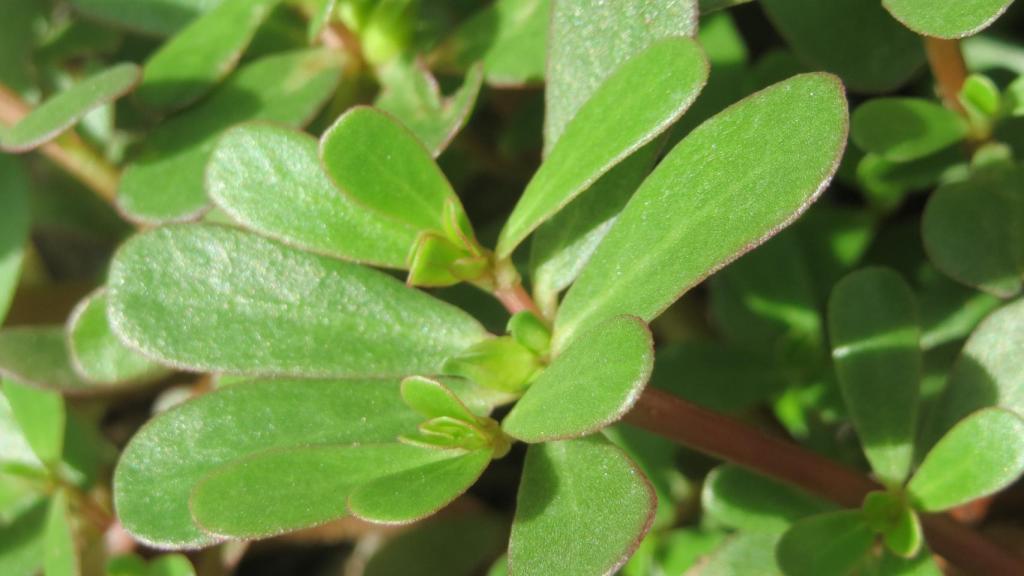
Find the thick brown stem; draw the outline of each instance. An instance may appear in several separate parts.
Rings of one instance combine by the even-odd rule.
[[[966,113],[958,98],[959,93],[968,75],[966,64],[960,48],[960,40],[950,40],[934,38],[925,38],[926,51],[929,64],[936,82],[938,93],[947,107],[962,114]]]
[[[811,452],[793,443],[771,435],[726,416],[702,408],[659,390],[649,388],[643,394],[635,407],[626,417],[627,422],[655,433],[679,444],[787,483],[849,508],[859,507],[866,493],[882,487],[864,475]],[[1024,560],[1015,557],[972,530],[943,515],[925,515],[922,520],[927,540],[934,551],[971,574],[1003,575],[1024,574]]]
[[[38,148],[40,152],[104,200],[112,203],[116,196],[119,178],[118,171],[104,160],[74,133],[70,132]],[[30,111],[30,107],[15,94],[0,85],[0,122],[9,125],[14,125]]]

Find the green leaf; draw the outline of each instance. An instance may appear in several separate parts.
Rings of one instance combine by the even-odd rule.
[[[883,0],[882,5],[898,20],[910,29],[922,35],[941,38],[960,38],[976,34],[993,23],[1013,2],[1013,0],[960,0],[954,3],[937,3],[926,0]]]
[[[320,143],[320,156],[327,173],[343,194],[349,195],[355,202],[396,220],[415,233],[430,231],[438,233],[457,243],[473,240],[463,208],[450,184],[422,143],[408,130],[388,115],[373,108],[357,106],[342,115],[324,134]]]
[[[398,435],[416,427],[421,417],[402,404],[397,381],[306,381],[253,382],[229,386],[189,401],[154,418],[134,436],[123,453],[114,474],[114,498],[120,520],[132,535],[144,542],[164,548],[192,548],[214,544],[218,539],[203,532],[194,524],[188,507],[190,494],[201,479],[218,468],[265,451],[314,445],[393,442]]]
[[[0,522],[0,572],[6,576],[35,576],[40,572],[46,552],[46,532],[48,504],[46,500],[40,500],[20,511],[8,522]]]
[[[572,119],[597,90],[625,62],[633,58],[658,40],[681,36],[695,36],[698,28],[697,0],[620,0],[615,2],[597,3],[553,2],[548,35],[552,41],[548,48],[545,94],[544,145],[545,156],[551,151]],[[658,81],[656,75],[642,79],[644,83]]]
[[[366,576],[472,576],[480,574],[480,568],[502,551],[507,540],[507,529],[501,519],[488,515],[476,513],[434,519],[418,524],[410,529],[387,540],[367,559],[362,574]]]
[[[798,374],[819,363],[824,348],[823,323],[815,282],[805,247],[817,243],[802,239],[794,227],[781,233],[756,250],[746,254],[714,276],[709,283],[711,291],[710,311],[715,325],[729,341],[758,355],[782,369]],[[717,358],[711,355],[700,363],[706,364]],[[736,361],[736,368],[742,367],[744,362]]]
[[[706,478],[701,494],[701,504],[708,519],[742,532],[780,532],[799,519],[835,509],[830,503],[818,499],[798,489],[731,464],[725,464],[714,469]]]
[[[193,21],[149,57],[144,65],[142,80],[135,97],[142,105],[151,110],[164,111],[180,108],[200,98],[232,71],[257,30],[277,4],[277,0],[226,0]]]
[[[16,420],[13,410],[4,393],[0,395],[0,445],[3,449],[0,453],[0,472],[8,474],[26,476],[37,478],[45,478],[47,474],[45,463],[41,462],[29,443],[20,424]],[[0,553],[0,561],[4,555]]]
[[[447,361],[442,369],[444,373],[465,378],[486,389],[513,395],[521,393],[541,367],[538,356],[510,336],[505,336],[484,340],[464,350]]]
[[[78,576],[80,572],[79,562],[72,532],[67,493],[63,490],[59,490],[51,499],[45,531],[45,552],[43,566],[43,573],[47,576]]]
[[[482,449],[443,459],[418,467],[395,472],[358,487],[350,494],[348,502],[350,512],[355,516],[374,523],[387,524],[408,523],[432,515],[469,489],[478,479],[492,459],[492,450]]]
[[[747,533],[741,532],[733,535],[700,562],[698,566],[686,573],[687,576],[735,576],[749,574],[756,574],[766,576],[776,576],[782,574],[776,563],[775,549],[776,544],[780,537],[780,533]]]
[[[699,4],[700,12],[702,15],[736,6],[750,2],[751,0],[700,0]]]
[[[658,348],[651,385],[699,405],[719,412],[736,413],[750,408],[780,391],[783,382],[781,373],[777,366],[743,349],[720,342],[695,340],[683,342],[674,342]]]
[[[665,534],[660,544],[659,557],[661,567],[665,574],[683,574],[688,569],[700,563],[704,567],[710,554],[721,545],[725,537],[724,532],[702,530],[698,528],[684,528],[671,531]]]
[[[161,228],[135,237],[120,248],[110,268],[108,316],[116,334],[127,344],[164,364],[203,371],[268,375],[295,375],[325,377],[383,377],[438,373],[445,360],[485,337],[484,329],[466,313],[372,269],[303,252],[238,230],[208,224]]]
[[[502,423],[503,430],[512,437],[531,443],[580,437],[597,431],[619,420],[638,400],[652,372],[654,360],[653,340],[647,326],[635,317],[617,316],[599,324],[583,333],[531,382],[530,386]]]
[[[189,507],[196,522],[204,531],[220,536],[246,539],[261,538],[318,525],[347,516],[347,497],[360,487],[390,475],[424,467],[460,456],[459,452],[392,444],[329,445],[311,446],[261,452],[251,457],[225,465],[205,476],[192,491]]]
[[[909,81],[925,61],[921,39],[892,19],[879,2],[859,0],[762,0],[761,5],[775,26],[798,56],[809,63],[839,75],[852,91],[875,93],[892,91]]]
[[[0,136],[0,149],[9,152],[25,152],[49,142],[73,126],[89,112],[130,92],[140,80],[140,67],[130,63],[122,63],[109,68],[75,84],[70,88],[54,96],[33,110]]]
[[[29,182],[26,174],[18,160],[7,155],[0,154],[0,195],[3,199],[3,209],[0,213],[0,324],[2,324],[14,295],[19,280],[25,245],[28,237],[31,216],[29,206]]]
[[[916,508],[929,512],[943,511],[999,491],[1017,479],[1024,470],[1024,419],[1013,412],[999,408],[986,408],[973,413],[953,427],[928,453],[907,486],[907,491]]]
[[[132,554],[112,558],[107,565],[107,576],[195,576],[195,570],[188,558],[181,554],[163,554],[153,560],[149,565],[139,556]]]
[[[38,458],[52,468],[56,467],[61,460],[65,430],[65,408],[63,399],[57,392],[30,387],[12,380],[3,380],[3,392],[6,397],[15,420],[21,428],[26,440]]]
[[[506,257],[538,226],[582,193],[610,169],[669,127],[693,102],[706,82],[709,68],[702,51],[695,41],[683,38],[658,41],[624,63],[598,87],[566,126],[558,141],[528,185],[501,233],[496,250],[498,257]],[[637,83],[645,84],[645,90],[636,90]]]
[[[556,574],[564,576],[584,576],[613,573],[626,562],[650,528],[656,503],[652,488],[634,463],[616,447],[599,435],[579,439],[538,444],[529,447],[517,498],[517,507],[509,545],[509,575]]]
[[[969,414],[979,409],[989,407],[1002,407],[1024,416],[1024,359],[1019,351],[1024,348],[1024,299],[1019,299],[997,310],[987,317],[969,337],[951,371],[943,396],[930,415],[929,429],[932,433],[930,440],[936,439]]]
[[[648,174],[662,145],[661,139],[657,139],[640,149],[608,171],[583,194],[546,221],[536,230],[531,241],[530,266],[533,271],[531,278],[535,297],[546,313],[554,315],[558,293],[569,287],[578,276],[638,186]]]
[[[460,24],[435,52],[435,57],[442,68],[452,68],[458,70],[467,70],[478,61],[482,61],[484,77],[490,86],[519,86],[543,82],[545,72],[548,20],[551,9],[551,0],[498,0],[479,10]]]
[[[990,78],[981,74],[971,74],[965,79],[957,97],[968,113],[969,118],[980,125],[990,128],[991,123],[995,121],[1003,108],[1002,99],[998,85]]]
[[[267,123],[250,123],[228,130],[218,141],[206,169],[206,187],[211,199],[235,221],[250,230],[304,250],[357,262],[394,268],[406,268],[408,256],[417,239],[414,229],[359,206],[348,196],[338,192],[322,169],[317,154],[317,141],[307,134]]]
[[[475,422],[475,416],[454,393],[438,381],[417,376],[413,376],[403,380],[401,386],[401,392],[403,400],[408,406],[427,418],[450,417],[469,422]]]
[[[66,394],[80,394],[93,392],[95,387],[80,378],[72,368],[63,327],[49,326],[27,326],[0,330],[0,374],[23,383],[39,387],[54,389]]]
[[[121,0],[69,0],[75,9],[84,15],[99,21],[142,33],[164,36],[168,36],[187,25],[189,21],[219,4],[223,0],[132,0],[128,2]]]
[[[76,307],[69,318],[66,330],[71,361],[75,370],[83,379],[101,386],[116,386],[122,384],[138,384],[152,382],[168,375],[168,370],[155,364],[120,342],[113,332],[107,317],[108,301],[106,289],[99,289],[82,300]]]
[[[958,114],[934,102],[918,98],[894,97],[872,99],[857,108],[851,117],[851,137],[858,146],[867,152],[875,154],[891,162],[906,162],[925,157],[960,141],[967,136],[967,124]]]
[[[885,485],[900,485],[909,474],[913,459],[922,364],[916,302],[910,288],[897,273],[887,268],[862,268],[845,277],[833,289],[828,308],[830,341],[838,379],[845,403],[866,455],[875,473]]]
[[[423,62],[409,63],[397,59],[381,73],[382,89],[375,101],[375,107],[394,116],[418,138],[435,158],[439,156],[468,120],[478,96],[483,82],[483,72],[480,66],[469,67],[461,87],[449,96],[442,97],[437,81]]]
[[[602,429],[602,434],[623,451],[638,467],[651,484],[657,499],[657,505],[651,530],[658,531],[674,526],[678,519],[680,501],[688,496],[681,494],[681,486],[688,485],[688,481],[678,467],[679,446],[658,435],[636,427],[622,423]]]
[[[705,122],[674,148],[640,187],[564,299],[555,322],[554,349],[561,349],[584,327],[618,314],[633,314],[649,322],[687,290],[741,254],[764,241],[800,214],[824,189],[838,165],[846,139],[847,113],[842,87],[834,77],[821,74],[800,75],[755,94]],[[771,131],[756,128],[771,124]]]
[[[4,5],[4,16],[0,21],[0,82],[17,93],[22,93],[36,90],[35,69],[33,65],[33,56],[37,46],[38,24],[42,24],[51,7],[37,0],[7,0]],[[0,132],[6,126],[0,124]]]
[[[911,558],[918,554],[923,545],[923,535],[920,521],[915,513],[904,500],[903,495],[877,491],[869,493],[865,498],[862,507],[866,521],[877,533],[881,534],[888,550],[902,558]]]
[[[931,262],[942,271],[958,281],[1004,298],[1018,293],[1021,289],[1024,270],[1024,205],[1024,194],[1021,190],[1022,172],[1018,169],[992,169],[974,172],[969,179],[942,186],[932,194],[924,211],[922,222],[922,235],[925,249]]]
[[[340,78],[341,63],[335,52],[317,49],[279,53],[256,60],[242,67],[199,105],[165,122],[150,134],[134,162],[128,165],[122,175],[117,202],[122,212],[135,221],[148,224],[197,218],[209,208],[209,202],[203,188],[204,169],[222,131],[237,123],[253,120],[265,120],[296,127],[309,122],[334,91]]]
[[[788,576],[819,576],[825,574],[845,575],[850,573],[865,556],[871,547],[874,536],[859,510],[845,510],[813,516],[797,522],[783,535],[776,548],[776,555],[783,572]]]

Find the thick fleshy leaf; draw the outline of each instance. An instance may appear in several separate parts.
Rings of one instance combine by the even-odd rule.
[[[657,499],[657,506],[651,530],[658,531],[675,525],[679,515],[679,501],[682,496],[677,489],[687,481],[678,466],[679,446],[664,438],[640,428],[624,424],[619,424],[602,429],[602,434],[617,446],[622,449],[627,456],[633,460],[644,475],[650,482]]]
[[[530,445],[519,489],[517,507],[509,545],[509,575],[557,574],[567,576],[587,576],[612,573],[626,562],[650,527],[656,504],[653,491],[641,472],[619,449],[600,436]]]
[[[780,567],[787,576],[820,576],[826,574],[842,575],[849,574],[864,557],[873,545],[874,535],[859,510],[848,510],[812,516],[796,523],[783,535],[775,550]]]
[[[924,246],[930,260],[936,267],[956,280],[1005,298],[1018,293],[1021,289],[1024,272],[1024,207],[1024,173],[1016,169],[992,169],[974,172],[967,180],[942,186],[932,194],[923,214],[922,231]]]
[[[555,321],[554,347],[561,350],[581,328],[619,314],[632,314],[649,321],[705,277],[768,238],[799,215],[822,192],[835,171],[845,145],[848,120],[845,97],[837,78],[822,74],[807,74],[779,83],[734,105],[698,127],[670,152],[637,191],[566,296]],[[772,131],[757,129],[771,123]]]
[[[460,25],[435,52],[440,67],[467,70],[478,61],[482,61],[484,77],[489,85],[500,86],[516,86],[543,82],[545,72],[548,18],[551,8],[551,0],[497,0],[479,10]]]
[[[231,373],[333,377],[381,377],[438,373],[444,361],[486,336],[482,327],[469,315],[376,270],[295,250],[276,242],[235,229],[209,225],[187,225],[159,229],[137,236],[124,245],[113,260],[109,281],[109,318],[116,334],[126,343],[163,363],[189,369]]]
[[[163,111],[182,107],[198,99],[232,71],[257,30],[278,2],[274,0],[224,0],[210,11],[198,17],[150,56],[144,65],[142,82],[134,96],[142,105],[151,110]]]
[[[624,63],[658,40],[681,36],[695,36],[698,28],[698,11],[697,0],[621,0],[614,2],[592,3],[570,2],[553,2],[548,38],[553,40],[548,48],[547,73],[545,91],[544,150],[550,152],[572,119],[600,86]],[[645,78],[643,82],[654,81],[654,78]]]
[[[31,150],[48,142],[76,124],[87,113],[124,95],[133,89],[140,79],[140,67],[130,63],[122,63],[95,74],[51,98],[36,108],[0,136],[0,149],[10,152],[23,152]]]
[[[35,326],[3,329],[0,333],[0,373],[20,382],[40,387],[55,389],[67,394],[86,393],[93,387],[79,377],[72,367],[63,327]]]
[[[105,289],[100,289],[81,301],[69,318],[67,328],[68,345],[73,368],[84,379],[100,386],[112,386],[152,382],[169,374],[168,370],[152,362],[135,351],[124,346],[113,333],[107,317],[108,299]]]
[[[708,475],[701,493],[701,503],[708,518],[731,528],[747,532],[780,532],[795,521],[808,516],[835,509],[830,503],[818,499],[798,489],[727,463],[718,467]]]
[[[128,2],[121,0],[70,0],[70,4],[82,14],[100,21],[143,33],[165,36],[169,36],[185,26],[194,18],[218,5],[223,0],[132,0]]]
[[[79,560],[72,531],[70,513],[66,491],[60,490],[51,498],[47,518],[47,524],[45,530],[45,552],[43,566],[43,571],[46,576],[78,576],[80,572]]]
[[[31,387],[6,378],[3,382],[2,392],[6,397],[14,419],[19,426],[26,440],[38,458],[53,469],[60,461],[63,451],[65,428],[65,408],[63,398],[56,392]]]
[[[1024,470],[1024,419],[1015,413],[1001,408],[986,408],[972,414],[958,423],[930,450],[907,486],[907,492],[918,509],[930,512],[946,510],[999,491],[1017,479]]]
[[[236,222],[253,231],[301,249],[357,262],[396,268],[406,268],[408,256],[416,242],[416,230],[393,219],[384,217],[355,203],[349,196],[339,193],[322,169],[317,154],[317,141],[307,134],[268,123],[250,123],[229,130],[218,141],[206,169],[206,187],[211,199]]]
[[[488,449],[481,449],[428,463],[418,467],[402,470],[377,478],[372,482],[360,485],[348,496],[349,511],[355,516],[374,523],[389,524],[408,523],[431,515],[450,503],[472,486],[480,476],[492,459],[492,452]]]
[[[194,568],[188,558],[181,554],[162,554],[147,565],[146,561],[137,555],[132,554],[114,557],[108,561],[106,568],[106,576],[196,576]]]
[[[943,38],[961,38],[979,32],[993,23],[1012,4],[1014,0],[960,0],[956,2],[932,2],[928,0],[883,0],[882,4],[895,18],[912,30],[922,35]]]
[[[662,142],[658,139],[638,150],[606,173],[585,192],[540,226],[536,231],[531,241],[530,267],[534,270],[531,278],[535,297],[546,313],[553,314],[556,307],[558,294],[570,286],[580,273],[633,193],[649,172],[661,147]]]
[[[403,399],[407,405],[427,418],[449,417],[468,422],[475,422],[475,416],[454,393],[438,381],[416,376],[402,380],[401,391]]]
[[[236,538],[260,538],[318,525],[347,516],[347,498],[357,487],[371,483],[382,477],[459,456],[459,451],[447,451],[392,443],[300,447],[263,452],[217,469],[202,479],[192,492],[190,507],[194,519],[203,530],[221,536]]]
[[[596,325],[582,334],[536,378],[502,423],[503,430],[512,437],[531,443],[584,436],[611,424],[622,417],[639,398],[652,372],[654,360],[653,341],[647,326],[636,317],[618,316]]]
[[[884,543],[890,552],[904,558],[911,558],[917,555],[923,544],[923,533],[919,518],[906,501],[903,495],[889,492],[876,491],[870,493],[865,497],[861,509],[867,522],[877,534],[881,535]]]
[[[423,63],[409,64],[399,60],[392,63],[382,74],[381,80],[383,87],[375,102],[376,107],[394,116],[416,136],[435,158],[440,155],[468,120],[481,88],[483,80],[483,72],[480,66],[469,67],[461,86],[449,96],[442,96],[437,81]]]
[[[858,0],[764,0],[760,4],[796,53],[804,60],[841,76],[852,91],[877,92],[890,91],[906,83],[925,61],[921,40],[917,36],[892,19],[879,2]]]
[[[0,82],[19,94],[36,88],[35,68],[33,62],[38,40],[36,24],[41,24],[49,14],[49,6],[36,0],[7,0],[4,4],[4,18],[0,19]],[[0,124],[0,132],[5,127]]]
[[[739,532],[726,539],[719,547],[704,558],[695,566],[684,574],[688,576],[734,576],[746,574],[755,574],[766,576],[781,576],[782,573],[777,565],[775,550],[776,545],[781,536],[779,532]]]
[[[47,474],[46,466],[39,458],[30,445],[7,399],[5,394],[0,394],[0,473],[45,478]],[[0,567],[4,556],[0,553]]]
[[[624,63],[598,87],[566,126],[558,141],[528,185],[501,233],[496,250],[499,257],[506,257],[538,226],[586,190],[606,172],[670,126],[693,102],[706,82],[709,68],[702,51],[695,41],[683,38],[673,38],[657,42]]]
[[[452,227],[446,220],[446,205],[454,209],[456,221],[461,228],[467,222],[463,209],[453,189],[423,144],[409,131],[388,115],[372,108],[357,106],[342,115],[323,136],[320,143],[320,156],[327,173],[340,190],[362,205],[401,222],[417,232],[428,231],[443,233]]]
[[[847,276],[836,285],[829,300],[828,313],[832,354],[841,391],[864,451],[875,473],[884,484],[901,485],[909,474],[913,460],[922,365],[920,346],[920,330],[914,296],[906,282],[894,271],[883,268],[863,268]]]
[[[875,154],[890,162],[908,162],[932,154],[965,138],[968,132],[967,124],[963,118],[951,110],[931,101],[918,98],[874,98],[854,110],[851,120],[851,137],[858,146],[867,152]]]
[[[398,381],[275,381],[247,383],[229,386],[187,402],[154,418],[136,434],[123,453],[115,472],[114,493],[118,515],[127,530],[142,541],[165,548],[192,548],[211,544],[219,540],[195,527],[188,507],[190,495],[202,478],[220,467],[267,450],[314,445],[394,442],[399,434],[415,429],[421,417],[404,405],[399,394]]]
[[[1002,407],[1024,416],[1024,357],[1020,352],[1024,347],[1024,299],[1019,299],[999,309],[986,318],[971,335],[962,350],[951,371],[942,397],[930,415],[928,440],[934,441],[971,412],[986,407]]]
[[[0,213],[0,324],[2,324],[8,310],[18,284],[25,245],[28,238],[30,218],[28,191],[29,181],[19,161],[11,156],[0,154],[0,197],[2,201],[3,209]]]
[[[479,513],[470,513],[437,518],[420,523],[404,532],[386,540],[367,560],[362,572],[363,576],[475,576],[480,574],[480,569],[504,549],[507,539],[507,525],[501,518]]]
[[[781,372],[776,365],[742,348],[713,340],[696,340],[683,342],[674,342],[658,348],[651,385],[699,405],[719,412],[736,413],[748,409],[779,392],[783,381]]]
[[[241,68],[199,105],[167,121],[151,133],[135,161],[124,170],[119,188],[118,205],[124,214],[134,220],[148,224],[197,218],[210,206],[203,185],[204,169],[221,132],[234,124],[251,120],[265,120],[298,127],[310,121],[334,90],[340,78],[341,64],[336,52],[318,49],[279,53],[256,60]]]
[[[10,522],[0,523],[0,572],[6,576],[35,576],[40,572],[46,552],[45,533],[48,505],[46,500],[40,499],[33,504],[16,513]]]
[[[821,307],[807,247],[822,240],[804,240],[795,227],[779,234],[757,249],[745,255],[715,275],[709,283],[711,297],[710,309],[715,326],[724,337],[736,346],[749,350],[781,369],[797,373],[807,371],[820,362],[825,345]],[[714,360],[712,356],[704,359],[702,364]]]

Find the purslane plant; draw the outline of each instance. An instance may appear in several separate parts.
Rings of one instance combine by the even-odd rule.
[[[940,513],[990,498],[1024,473],[1021,307],[1020,223],[1024,216],[1016,145],[1023,90],[992,72],[967,74],[956,39],[975,34],[1004,13],[1013,0],[970,0],[953,8],[910,0],[763,1],[741,9],[762,11],[792,51],[751,63],[741,33],[724,10],[738,1],[577,3],[558,0],[497,0],[439,39],[447,12],[407,0],[224,0],[207,5],[143,3],[121,10],[106,0],[68,0],[84,16],[170,38],[157,46],[105,48],[88,24],[54,32],[46,53],[120,62],[90,73],[30,111],[8,89],[7,59],[0,62],[0,149],[15,154],[37,150],[109,202],[138,229],[115,250],[98,289],[94,277],[63,325],[13,326],[0,330],[0,536],[0,573],[194,574],[207,547],[331,527],[349,516],[376,525],[417,525],[371,552],[362,573],[471,572],[506,548],[491,574],[639,574],[691,572],[888,575],[939,573],[933,553],[972,572],[1013,573],[1020,563]],[[449,148],[489,89],[544,84],[543,121],[543,156],[505,220],[477,222],[470,165],[501,166],[503,159]],[[28,177],[20,163],[0,155],[0,310],[40,272],[29,236],[38,168]],[[204,374],[194,386],[163,393],[119,455],[100,432],[119,400],[180,383],[190,373]],[[510,472],[518,486],[511,522],[451,505],[491,476]],[[670,441],[728,461],[710,473],[685,471]],[[866,209],[816,201],[834,180],[861,193]],[[810,451],[751,427],[769,415]],[[103,121],[123,97],[117,122],[144,136],[122,157],[126,133]],[[912,81],[928,61],[941,102]],[[700,491],[700,519],[678,526],[679,511]],[[480,293],[501,304],[508,316],[495,321],[473,298]],[[445,567],[415,566],[423,549],[443,551]],[[143,560],[135,545],[187,552]],[[934,189],[918,219],[911,193]],[[909,85],[897,96],[847,100]],[[700,320],[705,295],[712,326]],[[431,70],[459,75],[439,83]],[[462,284],[475,296],[452,297]]]

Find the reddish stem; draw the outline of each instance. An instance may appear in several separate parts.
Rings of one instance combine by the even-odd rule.
[[[647,388],[633,410],[624,417],[627,422],[655,433],[679,444],[787,483],[837,503],[847,508],[859,507],[867,493],[882,487],[865,476],[783,439],[771,435],[726,416],[702,408],[659,390]],[[944,515],[922,515],[922,522],[927,540],[932,549],[952,563],[973,574],[1001,575],[1024,574],[1024,560],[1017,558],[969,528],[956,522]]]
[[[963,114],[967,114],[959,100],[958,96],[968,74],[966,64],[961,51],[959,40],[950,40],[934,38],[925,38],[925,45],[928,61],[937,85],[937,90],[945,105],[949,108]]]
[[[512,315],[522,311],[529,311],[539,317],[543,317],[534,301],[519,282],[517,282],[509,286],[494,289],[493,294]]]

